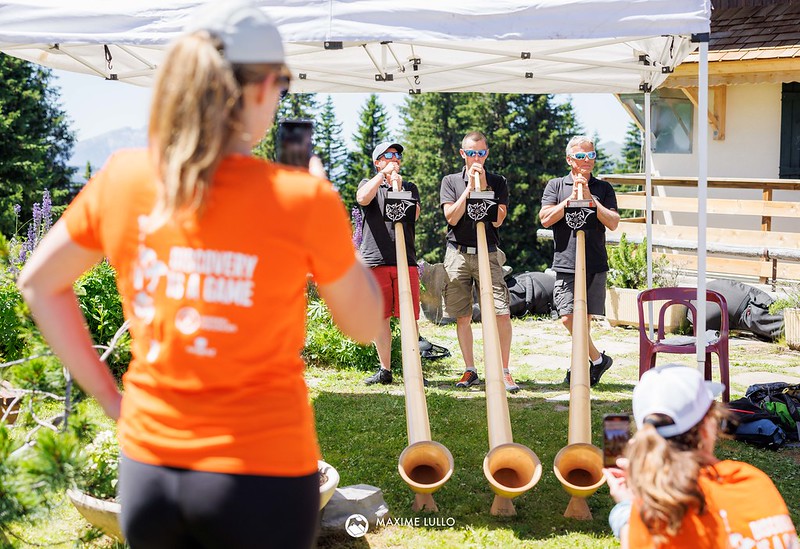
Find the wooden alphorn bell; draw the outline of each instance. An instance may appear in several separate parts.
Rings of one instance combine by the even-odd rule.
[[[516,514],[512,499],[524,493],[536,485],[541,476],[541,462],[535,453],[525,446],[513,442],[507,397],[503,377],[503,365],[493,295],[493,289],[485,222],[476,220],[479,275],[481,319],[483,339],[488,431],[490,450],[483,461],[483,472],[495,494],[490,513],[494,515],[512,516]],[[485,198],[480,190],[480,176],[474,174],[474,192],[469,197]]]
[[[408,445],[399,456],[398,470],[401,477],[409,486],[415,494],[412,510],[439,511],[432,496],[453,474],[454,462],[451,452],[442,444],[432,441],[425,395],[419,347],[419,339],[413,306],[403,222],[394,222],[398,279],[398,291],[400,304],[401,343],[406,412]],[[404,196],[400,191],[399,184],[393,183],[395,192],[398,198]],[[411,198],[409,192],[406,200]]]
[[[589,371],[585,240],[585,223],[589,216],[594,215],[596,220],[596,206],[593,201],[583,199],[583,185],[578,186],[578,201],[567,202],[567,209],[576,209],[569,212],[565,210],[568,225],[576,231],[576,248],[572,334],[572,352],[571,361],[568,445],[560,450],[555,458],[554,472],[566,492],[572,496],[564,513],[564,517],[590,521],[592,517],[586,498],[595,492],[605,481],[602,471],[603,466],[602,451],[591,444],[590,380]]]

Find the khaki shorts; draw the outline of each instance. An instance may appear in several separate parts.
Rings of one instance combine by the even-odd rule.
[[[479,278],[478,255],[465,253],[447,245],[444,265],[447,275],[447,280],[444,292],[444,302],[445,314],[451,318],[472,317],[473,297],[473,280],[477,286]],[[494,305],[496,315],[510,315],[509,304],[509,293],[508,288],[504,280],[503,271],[498,261],[498,251],[488,252],[492,279]]]

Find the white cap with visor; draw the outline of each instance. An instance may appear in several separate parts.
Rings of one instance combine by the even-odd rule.
[[[276,26],[266,13],[250,0],[219,1],[213,0],[199,7],[183,30],[187,32],[207,30],[222,41],[224,48],[222,54],[225,59],[232,63],[241,64],[284,64],[285,59],[282,39]]]

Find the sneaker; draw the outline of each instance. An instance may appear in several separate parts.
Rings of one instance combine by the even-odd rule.
[[[458,388],[467,388],[480,382],[477,372],[470,370],[466,370],[459,381],[454,385]]]
[[[602,375],[612,366],[613,362],[612,358],[608,356],[604,352],[600,354],[602,359],[601,363],[596,365],[592,364],[590,368],[590,386],[594,386],[599,382]]]
[[[503,373],[503,379],[507,392],[512,393],[512,394],[518,392],[520,388],[514,381],[510,373]]]
[[[571,371],[569,370],[567,370],[563,383],[569,385],[571,381]]]
[[[428,379],[424,377],[423,378],[423,386],[425,387],[429,387],[430,383]]]
[[[365,380],[366,385],[378,384],[378,383],[386,385],[392,383],[393,380],[392,371],[380,368],[376,373]]]

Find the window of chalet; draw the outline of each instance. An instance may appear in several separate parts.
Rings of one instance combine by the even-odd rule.
[[[800,82],[783,83],[782,95],[780,155],[779,178],[800,179]]]
[[[660,89],[651,92],[651,123],[653,152],[665,154],[692,154],[693,116],[694,107],[689,100],[680,90]],[[644,94],[620,94],[620,99],[636,117],[640,126],[644,129]]]

